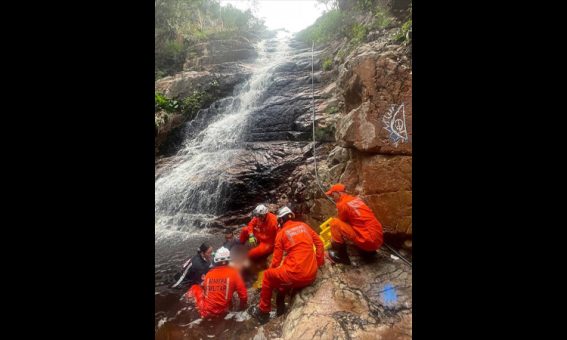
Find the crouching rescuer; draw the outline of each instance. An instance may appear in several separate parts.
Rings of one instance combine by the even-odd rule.
[[[230,251],[226,248],[222,247],[214,254],[214,265],[205,276],[202,285],[193,285],[186,294],[186,296],[193,295],[198,310],[202,318],[213,318],[224,317],[228,312],[235,289],[240,300],[240,310],[244,310],[247,305],[247,292],[243,281],[237,270],[228,265],[230,260]]]
[[[296,217],[288,207],[282,207],[278,212],[277,216],[280,229],[276,235],[273,257],[271,265],[264,273],[262,284],[259,306],[250,312],[262,323],[269,321],[269,313],[271,309],[272,290],[277,289],[281,295],[293,288],[301,288],[312,284],[316,277],[318,267],[324,265],[324,245],[320,238],[309,225],[302,222],[291,220]],[[286,255],[282,262],[284,252]]]
[[[333,218],[330,224],[331,230],[332,248],[329,252],[329,256],[332,261],[340,263],[350,264],[350,260],[347,253],[346,245],[346,241],[350,241],[356,246],[363,257],[367,258],[371,258],[376,255],[376,251],[383,243],[383,231],[381,223],[379,222],[370,208],[359,198],[345,193],[345,186],[341,184],[335,184],[325,193],[335,201],[338,215],[338,218]]]
[[[274,249],[274,243],[278,229],[277,216],[270,212],[266,206],[261,204],[256,207],[252,213],[253,217],[247,226],[241,231],[240,238],[240,243],[245,244],[247,243],[252,247],[249,251],[248,255],[251,260],[258,260],[266,257],[272,253]]]

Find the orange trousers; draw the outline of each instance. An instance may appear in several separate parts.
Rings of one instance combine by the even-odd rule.
[[[195,300],[196,306],[198,310],[200,315],[202,319],[209,318],[213,318],[222,317],[228,313],[214,314],[207,310],[206,300],[203,289],[200,285],[196,284],[191,286],[190,290]]]
[[[269,243],[261,242],[257,245],[257,246],[249,250],[248,255],[250,259],[255,260],[263,257],[268,255],[272,253],[274,249],[274,245]]]
[[[357,235],[355,231],[351,225],[343,221],[338,218],[333,218],[330,224],[331,230],[331,236],[332,242],[340,244],[344,244],[347,240],[353,243],[358,247],[363,250],[368,251],[374,251],[381,245],[380,241],[378,247],[374,246],[375,241],[363,239]]]
[[[315,274],[313,278],[299,281],[289,278],[283,266],[278,268],[272,268],[268,269],[264,272],[260,297],[259,309],[263,312],[271,312],[271,301],[273,290],[276,289],[283,293],[287,292],[293,288],[302,288],[311,284],[315,279]]]

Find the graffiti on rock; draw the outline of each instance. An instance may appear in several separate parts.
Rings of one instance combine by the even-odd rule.
[[[392,105],[391,107],[382,118],[382,123],[384,124],[384,128],[390,133],[389,137],[393,144],[397,147],[400,140],[403,144],[408,141],[408,136],[406,124],[405,107],[403,103],[399,105]]]

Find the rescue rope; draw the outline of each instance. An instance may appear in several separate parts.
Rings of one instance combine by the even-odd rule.
[[[313,146],[313,156],[314,160],[315,176],[317,184],[324,197],[327,198],[334,206],[335,202],[331,198],[326,195],[325,191],[322,186],[318,174],[317,165],[316,146],[315,123],[316,117],[315,113],[314,94],[314,41],[312,41],[312,72],[311,76],[312,104],[312,124]],[[385,242],[382,244],[394,255],[400,258],[403,262],[412,267],[412,263],[401,255],[395,250]]]
[[[316,119],[314,99],[314,40],[312,43],[312,71],[311,78],[312,100],[312,124],[313,146],[313,153],[315,173],[316,181],[320,190],[323,194],[323,197],[327,198],[330,202],[334,204],[334,201],[326,195],[325,191],[322,187],[318,174],[317,167],[316,144],[315,123]]]

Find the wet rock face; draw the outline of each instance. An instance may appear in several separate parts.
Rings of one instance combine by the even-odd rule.
[[[309,157],[311,151],[308,144],[300,142],[274,141],[276,142],[266,142],[248,143],[236,161],[226,172],[225,184],[230,188],[226,198],[227,205],[225,214],[219,220],[226,225],[230,225],[249,222],[250,213],[258,202],[273,203],[275,190],[285,184],[293,171]]]
[[[411,66],[405,50],[400,46],[387,44],[387,40],[383,39],[363,45],[354,51],[341,66],[336,84],[338,99],[343,110],[337,114],[336,132],[335,136],[337,145],[327,154],[327,158],[321,162],[320,173],[322,182],[328,184],[339,182],[345,184],[348,192],[361,197],[369,206],[383,225],[387,240],[390,234],[411,236],[412,230],[412,83]],[[318,199],[311,202],[310,209],[313,223],[322,223],[326,218],[322,212],[329,212],[328,203],[324,200]]]
[[[212,65],[230,62],[242,61],[241,62],[251,61],[258,56],[253,44],[250,40],[245,37],[240,37],[233,39],[217,40],[213,40],[195,45],[191,50],[184,65],[184,69],[188,70],[205,69]]]
[[[312,110],[311,75],[311,51],[302,44],[295,42],[298,49],[291,57],[289,61],[278,66],[268,84],[262,100],[263,104],[259,109],[252,113],[249,125],[249,132],[247,136],[247,141],[264,141],[277,140],[308,141],[312,139]],[[319,92],[322,84],[316,73],[314,79],[314,85],[316,105],[320,103]],[[315,59],[314,64],[318,68],[319,60]],[[315,52],[317,58],[319,52]]]
[[[379,251],[379,259],[376,263],[357,266],[327,265],[320,270],[314,284],[302,290],[295,298],[283,325],[282,339],[411,339],[412,287],[411,289],[412,275],[411,269],[399,261],[392,260],[386,252]]]
[[[248,67],[235,63],[226,63],[228,64],[219,65],[213,68],[209,71],[184,71],[173,76],[166,77],[156,81],[155,90],[165,94],[168,98],[183,99],[191,95],[196,91],[210,91],[215,81],[218,85],[219,97],[227,96],[231,94],[236,85],[240,84],[250,77],[251,71]]]

